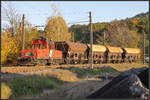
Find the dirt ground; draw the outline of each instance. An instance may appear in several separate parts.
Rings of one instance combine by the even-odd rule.
[[[84,98],[91,94],[97,90],[102,87],[110,81],[111,81],[110,79],[104,80],[100,78],[88,78],[90,77],[82,78],[82,79],[77,77],[77,75],[68,70],[56,69],[50,69],[48,70],[32,72],[22,73],[17,73],[17,76],[28,75],[26,76],[31,75],[48,76],[53,76],[59,79],[64,81],[69,82],[61,86],[51,90],[49,89],[44,89],[42,93],[34,95],[28,96],[23,96],[16,99],[56,99],[60,98],[71,99]],[[119,66],[112,66],[113,68],[118,70],[121,71],[123,71],[134,67],[133,65],[132,67],[126,66],[121,67]],[[12,75],[6,75],[6,76],[2,78],[4,78],[9,76],[11,79]],[[13,76],[16,77],[16,75]],[[118,69],[122,69],[120,70]]]
[[[49,70],[35,72],[23,73],[18,73],[18,77],[20,75],[25,75],[29,76],[31,75],[48,76],[52,76],[57,77],[57,78],[62,80],[68,82],[61,86],[51,90],[52,89],[44,89],[42,93],[40,94],[31,95],[27,96],[23,96],[16,99],[55,99],[62,98],[69,99],[84,98],[94,92],[98,89],[100,88],[110,81],[111,80],[105,80],[100,78],[88,77],[82,78],[82,79],[77,77],[77,75],[68,70],[56,69],[51,69]]]
[[[62,86],[56,88],[52,90],[45,89],[41,94],[29,96],[20,97],[19,99],[57,99],[61,98],[62,100],[62,98],[67,99],[73,99],[84,98],[86,97],[97,90],[102,87],[110,81],[111,80],[104,80],[106,81],[102,80],[81,80],[83,81],[68,83]]]

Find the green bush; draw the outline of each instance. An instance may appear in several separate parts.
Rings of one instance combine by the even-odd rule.
[[[12,91],[12,96],[11,94],[10,98],[16,98],[20,96],[30,95],[38,93],[41,93],[45,88],[50,89],[56,88],[58,86],[62,85],[64,82],[60,80],[59,80],[56,78],[48,76],[47,77],[31,76],[29,77],[20,77],[7,80],[1,80],[4,82],[9,86]]]

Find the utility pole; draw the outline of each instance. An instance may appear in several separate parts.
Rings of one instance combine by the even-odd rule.
[[[59,41],[60,37],[59,39],[59,35],[60,29],[59,31],[59,26],[58,19],[60,18],[56,18],[57,26],[57,33],[58,31],[57,36],[57,41]]]
[[[105,44],[105,30],[103,33],[103,47]]]
[[[143,31],[142,30],[143,34],[143,64],[145,64],[145,32]]]
[[[74,32],[72,30],[72,42],[74,42]]]
[[[93,70],[93,46],[92,48],[93,44],[93,36],[92,23],[92,15],[90,11],[89,13],[89,17],[90,21],[89,19],[90,23],[90,53],[91,63],[91,67]]]
[[[24,50],[25,39],[24,28],[24,23],[25,15],[23,13],[22,22],[22,41],[23,45],[22,43],[22,49]]]

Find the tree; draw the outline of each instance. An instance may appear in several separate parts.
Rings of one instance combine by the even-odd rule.
[[[11,35],[12,37],[16,35],[16,29],[19,28],[20,22],[21,22],[21,18],[19,14],[17,13],[17,9],[13,7],[11,3],[3,2],[2,3],[2,19],[6,21],[7,23],[7,25],[5,26],[11,27]]]
[[[115,21],[113,22],[111,22],[109,26],[106,28],[105,33],[105,41],[107,45],[115,46],[124,47],[136,47],[138,46],[138,42],[140,41],[139,35],[134,31],[129,30],[129,29],[126,22],[124,21],[119,21],[121,22]]]
[[[58,5],[57,7],[54,3],[53,5],[51,5],[53,12],[53,16],[49,17],[47,21],[46,27],[45,28],[45,32],[46,36],[49,40],[52,39],[54,41],[70,41],[71,37],[71,33],[69,33],[69,30],[67,25],[65,21],[61,15],[60,10],[59,12]]]

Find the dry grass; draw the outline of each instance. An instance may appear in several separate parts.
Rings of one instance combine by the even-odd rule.
[[[123,64],[104,64],[104,66],[110,66],[115,69],[122,72],[123,71],[128,70],[134,68],[140,68],[145,67],[149,67],[148,64],[132,63],[133,64],[125,63]],[[103,66],[103,65],[102,64],[102,66]]]
[[[3,82],[2,84],[1,82],[1,99],[8,99],[12,93],[11,89]]]
[[[60,80],[67,82],[73,82],[78,81],[81,79],[77,78],[76,74],[71,72],[72,71],[67,70],[55,69],[49,69],[47,70],[34,72],[24,73],[30,75],[35,75],[43,77],[44,75],[44,77],[51,76],[59,79]]]

